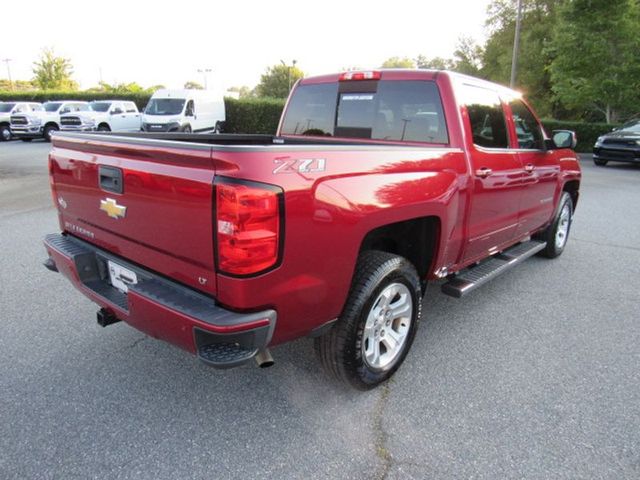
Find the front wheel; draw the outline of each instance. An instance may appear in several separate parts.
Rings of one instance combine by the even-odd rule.
[[[2,125],[1,127],[0,125],[0,141],[7,141],[11,139],[11,134],[10,127],[6,125]]]
[[[607,160],[596,159],[594,158],[593,160],[595,165],[598,166],[606,166],[608,162]]]
[[[31,142],[32,140],[32,138],[21,138],[21,141],[26,142]]]
[[[324,368],[333,376],[361,390],[368,390],[389,379],[402,364],[413,342],[421,315],[421,289],[419,277],[413,265],[405,258],[379,251],[366,251],[360,256],[347,302],[339,319],[330,331],[315,340],[316,352]]]
[[[58,127],[54,125],[49,125],[45,127],[43,134],[44,138],[46,142],[50,142],[52,137],[52,134],[57,131],[58,131]]]
[[[192,133],[192,129],[190,125],[187,125],[183,127],[182,132],[185,133]]]
[[[558,209],[551,224],[536,237],[546,242],[546,248],[540,251],[540,255],[550,258],[556,258],[562,254],[567,242],[573,216],[573,202],[571,197],[567,192],[563,192],[560,201]]]

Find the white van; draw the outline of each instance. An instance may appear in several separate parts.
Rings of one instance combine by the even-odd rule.
[[[162,89],[155,92],[149,101],[143,113],[141,129],[147,132],[157,132],[218,133],[222,130],[225,119],[225,108],[223,95],[212,91],[202,90],[172,90]]]

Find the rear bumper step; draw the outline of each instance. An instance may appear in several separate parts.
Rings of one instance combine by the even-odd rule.
[[[460,298],[505,272],[542,250],[546,247],[546,243],[532,240],[530,240],[514,246],[486,260],[475,266],[461,271],[441,287],[442,292],[448,295],[456,298]]]
[[[268,346],[274,331],[277,317],[275,310],[243,313],[233,312],[218,305],[214,299],[129,262],[97,247],[69,235],[51,234],[45,238],[45,246],[49,255],[44,267],[63,274],[82,292],[101,307],[98,317],[99,324],[106,326],[120,319],[149,335],[166,341],[189,351],[211,366],[222,368],[234,367],[248,361]],[[107,264],[110,260],[136,273],[137,283],[129,285],[128,292],[124,293],[110,284]]]

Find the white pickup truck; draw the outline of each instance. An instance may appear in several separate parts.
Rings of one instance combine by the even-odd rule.
[[[60,130],[60,118],[63,114],[88,110],[88,103],[80,101],[51,101],[43,104],[41,110],[11,115],[10,127],[12,135],[28,142],[35,138],[44,138],[47,142],[51,140],[51,136],[53,132]]]
[[[43,108],[40,103],[30,102],[0,102],[0,141],[7,141],[11,139],[10,120],[11,115],[36,111],[41,111]]]
[[[141,115],[135,103],[130,101],[116,100],[104,100],[89,103],[89,109],[87,110],[62,115],[60,121],[61,131],[74,131],[78,132],[89,131],[138,132],[141,127]]]

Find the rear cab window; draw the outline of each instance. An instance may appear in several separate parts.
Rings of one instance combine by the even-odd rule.
[[[366,80],[358,81],[299,85],[290,100],[280,133],[286,135],[324,136],[380,140],[384,141],[447,144],[449,141],[443,109],[437,85],[431,80]]]

